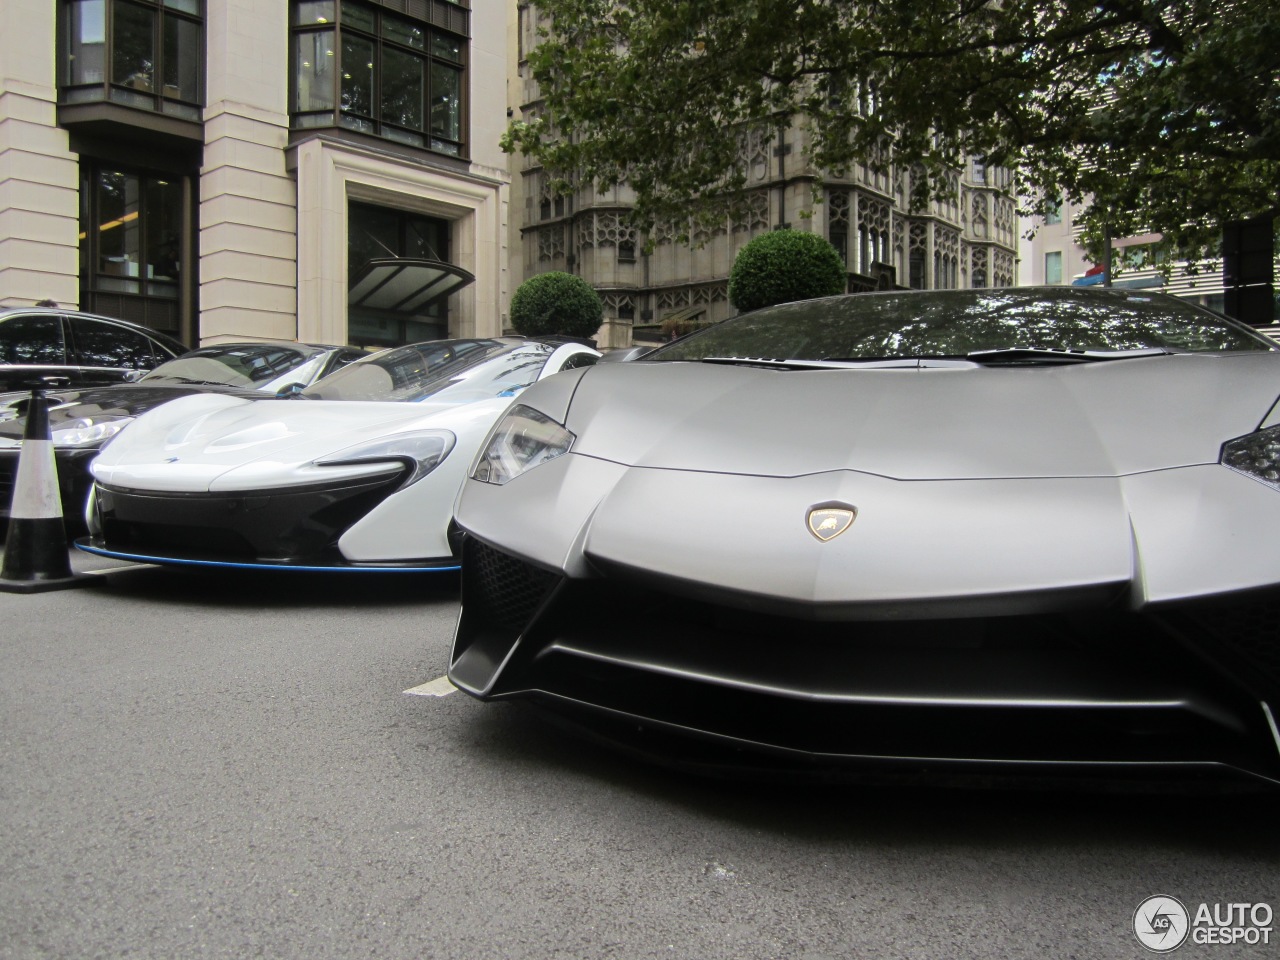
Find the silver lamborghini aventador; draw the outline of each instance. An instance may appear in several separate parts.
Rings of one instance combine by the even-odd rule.
[[[782,305],[733,318],[632,360],[572,371],[530,387],[491,431],[462,489],[455,517],[464,534],[463,605],[448,672],[456,686],[481,699],[529,698],[636,748],[701,760],[898,771],[1127,773],[1199,778],[1225,773],[1280,785],[1280,349],[1250,329],[1162,294],[1094,288],[1015,288],[864,294]]]

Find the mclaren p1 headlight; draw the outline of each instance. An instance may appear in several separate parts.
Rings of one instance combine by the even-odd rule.
[[[101,416],[80,418],[60,424],[51,430],[51,439],[55,446],[85,448],[102,446],[136,418],[132,416]]]
[[[1222,448],[1220,463],[1280,490],[1280,426],[1273,426],[1226,442]]]
[[[472,478],[483,482],[502,485],[541,464],[567,453],[576,437],[561,425],[535,409],[516,403],[507,413],[491,433],[472,471]]]
[[[381,438],[352,446],[316,462],[317,467],[396,461],[402,462],[409,471],[401,486],[401,490],[426,476],[448,456],[456,442],[455,434],[446,430],[428,430]]]

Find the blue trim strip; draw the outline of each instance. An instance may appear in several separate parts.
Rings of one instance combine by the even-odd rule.
[[[174,558],[112,551],[85,544],[78,540],[73,544],[77,549],[90,554],[116,559],[143,563],[238,569],[316,572],[368,573],[424,573],[455,572],[461,569],[461,565],[435,566],[387,566],[343,565],[321,566],[257,563],[244,563]]]

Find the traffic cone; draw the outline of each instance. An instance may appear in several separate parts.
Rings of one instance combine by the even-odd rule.
[[[84,585],[93,581],[92,577],[71,572],[54,451],[48,419],[48,402],[42,387],[35,387],[29,404],[12,499],[0,578],[0,591],[30,593]]]

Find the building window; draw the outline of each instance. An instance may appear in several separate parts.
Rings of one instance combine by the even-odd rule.
[[[469,12],[457,3],[436,0],[420,5],[425,18],[411,18],[374,4],[352,0],[300,0],[293,5],[293,60],[292,123],[295,128],[340,127],[455,156],[465,156],[465,79]]]
[[[179,333],[183,223],[188,222],[182,178],[157,175],[82,162],[80,236],[81,307],[137,321],[174,335]]]
[[[1054,204],[1045,210],[1045,225],[1056,225],[1062,223],[1062,207],[1060,202]]]
[[[108,101],[198,122],[203,98],[203,33],[202,0],[71,0],[63,5],[59,66],[60,103],[69,104]]]
[[[909,257],[909,286],[913,289],[925,289],[926,282],[925,273],[925,254],[923,250],[912,250]]]
[[[1044,253],[1044,283],[1050,285],[1059,285],[1063,282],[1062,261],[1062,253],[1058,251]]]
[[[848,259],[848,225],[844,223],[831,223],[828,228],[828,240],[836,250],[842,262],[847,265]]]
[[[863,225],[858,228],[859,247],[858,260],[858,272],[865,276],[875,276],[875,264],[889,262],[889,235],[887,230],[880,230]]]

